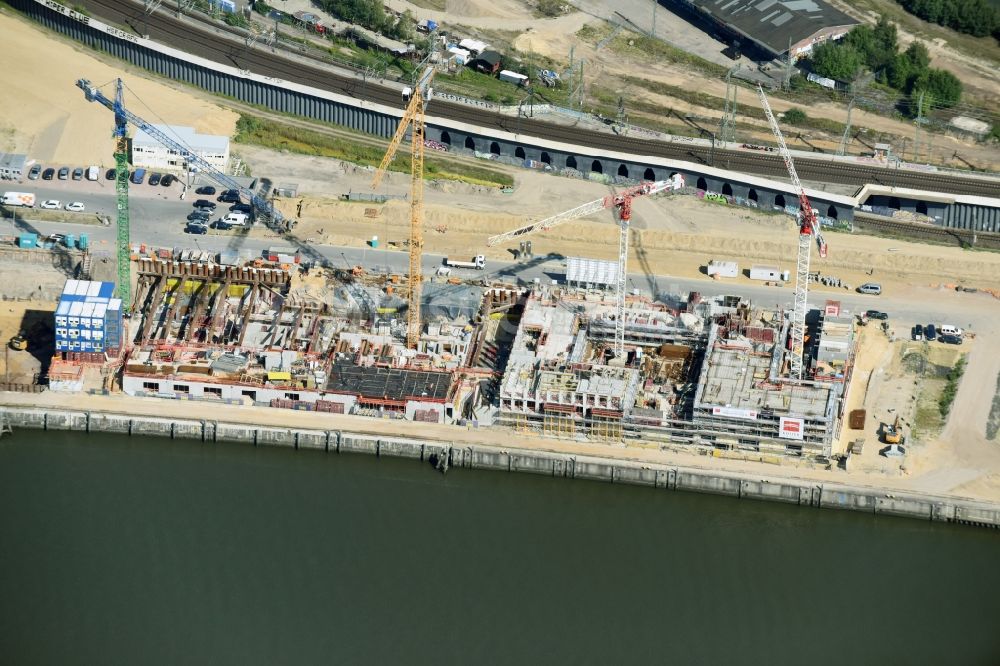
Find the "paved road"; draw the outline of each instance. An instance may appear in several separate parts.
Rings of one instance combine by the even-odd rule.
[[[217,252],[228,249],[238,249],[247,257],[257,257],[268,247],[290,245],[284,238],[239,235],[236,231],[197,236],[183,233],[185,218],[192,208],[191,199],[179,200],[180,187],[152,187],[147,184],[130,187],[131,222],[133,242],[159,247],[189,248]],[[960,326],[986,331],[998,329],[996,302],[984,295],[944,293],[922,288],[913,295],[887,293],[880,297],[865,296],[844,290],[816,290],[811,291],[810,306],[820,308],[828,297],[840,300],[844,308],[856,313],[871,308],[889,311],[900,335],[906,335],[913,323],[950,321]],[[647,294],[656,293],[662,297],[698,291],[709,297],[722,293],[745,296],[761,304],[789,305],[792,298],[792,287],[777,288],[739,282],[727,283],[704,279],[631,273],[629,288]],[[114,216],[115,204],[113,185],[110,181],[26,181],[15,188],[35,192],[39,200],[54,198],[63,201],[83,201],[88,208],[80,219],[91,219],[94,211]],[[561,255],[540,255],[522,262],[490,261],[486,271],[455,269],[453,275],[469,279],[491,278],[527,282],[538,280],[543,284],[565,280],[565,262]],[[407,252],[365,248],[310,245],[309,249],[334,267],[346,267],[360,264],[375,272],[405,273],[408,268]],[[27,221],[17,228],[3,229],[3,234],[29,230],[41,233],[87,233],[94,251],[114,253],[116,232],[114,226],[31,221],[29,212]],[[441,255],[425,254],[423,261],[424,274],[430,279],[445,258]],[[227,208],[220,203],[219,213]]]

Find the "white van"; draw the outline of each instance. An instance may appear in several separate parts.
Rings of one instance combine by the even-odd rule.
[[[867,283],[860,285],[857,289],[858,292],[864,294],[877,295],[881,295],[881,285],[877,283]]]
[[[232,226],[245,226],[249,224],[249,216],[244,213],[234,213],[230,212],[222,221],[225,223]]]
[[[964,332],[961,328],[948,324],[943,324],[938,328],[939,334],[944,335],[949,335],[961,337]]]

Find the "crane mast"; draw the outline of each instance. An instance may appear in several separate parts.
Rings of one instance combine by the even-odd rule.
[[[779,145],[779,150],[791,180],[798,194],[800,205],[798,246],[793,311],[790,323],[790,373],[792,378],[802,380],[806,311],[807,313],[808,285],[812,236],[815,234],[821,257],[826,257],[828,247],[819,231],[819,224],[814,210],[797,175],[792,158],[762,87],[758,84],[758,91],[762,106],[773,133]]]
[[[487,246],[494,246],[520,237],[547,230],[566,222],[611,208],[617,210],[619,229],[619,254],[616,281],[616,318],[614,352],[616,358],[624,357],[625,297],[627,278],[627,261],[632,200],[636,197],[656,194],[663,191],[683,187],[683,179],[679,175],[673,179],[654,182],[650,181],[628,188],[617,194],[610,194],[602,198],[504,233],[490,237],[487,241]]]
[[[413,349],[418,346],[421,329],[421,316],[423,225],[423,177],[425,146],[425,109],[431,95],[429,85],[435,73],[434,64],[428,64],[413,87],[410,100],[386,152],[373,178],[372,189],[377,189],[389,164],[394,157],[408,129],[412,127],[411,148],[411,222],[410,226],[407,325],[407,347]]]
[[[187,164],[196,166],[219,184],[230,189],[236,190],[252,204],[259,214],[279,225],[283,223],[283,217],[274,209],[273,205],[255,192],[244,187],[182,144],[125,108],[123,96],[123,81],[119,78],[116,82],[116,90],[114,99],[109,98],[87,79],[78,79],[76,85],[83,90],[88,101],[97,102],[115,113],[115,172],[117,219],[117,275],[116,294],[126,310],[131,310],[130,225],[128,192],[129,176],[127,128],[129,123],[139,128],[182,157]]]
[[[130,220],[128,190],[129,176],[128,155],[127,122],[123,100],[123,82],[118,78],[115,97],[112,108],[115,116],[115,125],[114,136],[116,140],[114,157],[115,161],[117,250],[117,272],[116,295],[121,300],[123,308],[127,311],[131,311],[131,268],[130,245]]]

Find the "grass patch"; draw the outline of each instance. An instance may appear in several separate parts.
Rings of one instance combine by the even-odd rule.
[[[378,167],[386,149],[379,145],[364,145],[357,142],[330,136],[314,131],[248,115],[241,115],[237,125],[236,142],[256,145],[277,150],[286,150],[294,153],[339,159],[359,165]],[[425,158],[424,171],[425,179],[444,179],[489,186],[512,186],[514,181],[511,175],[492,169],[471,165],[456,165],[429,155]],[[409,172],[409,160],[397,159],[389,165],[388,171]]]
[[[724,100],[713,95],[683,87],[624,75],[622,81],[646,90],[709,109],[720,110],[724,108]],[[794,108],[786,112],[782,120],[783,124],[796,127],[827,132],[838,136],[842,135],[845,128],[845,124],[829,119],[811,117],[799,109]],[[743,102],[738,101],[738,116],[766,122],[766,116],[763,110],[754,104],[755,100],[752,92],[748,90],[749,99],[743,96]],[[640,108],[635,102],[630,102],[631,107]]]
[[[966,359],[963,355],[948,373],[945,385],[938,400],[939,409],[942,419],[946,419],[952,405],[960,383],[961,378],[964,372]]]
[[[622,29],[605,47],[617,54],[626,56],[639,63],[664,62],[675,63],[713,76],[724,77],[727,71],[725,67],[684,51],[661,40]],[[609,36],[613,29],[608,23],[596,25],[589,24],[577,31],[576,36],[586,42],[596,45]]]
[[[101,223],[95,211],[87,211],[80,213],[37,208],[33,209],[0,207],[3,219],[9,220],[13,219],[17,223],[30,226],[30,223],[36,221],[75,224],[81,224],[100,225]],[[116,213],[111,210],[104,213],[113,217]]]
[[[986,434],[987,439],[991,440],[995,440],[1000,432],[1000,378],[998,376],[996,392],[993,399],[991,409],[987,419]]]

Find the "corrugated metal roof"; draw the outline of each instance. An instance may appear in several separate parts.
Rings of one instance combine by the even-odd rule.
[[[711,16],[734,31],[751,39],[777,54],[782,54],[788,50],[790,40],[793,45],[811,37],[821,30],[834,27],[849,27],[859,24],[856,20],[820,0],[689,0],[694,7]]]

